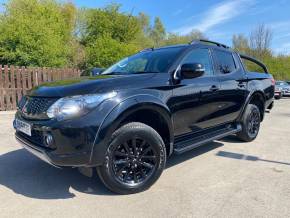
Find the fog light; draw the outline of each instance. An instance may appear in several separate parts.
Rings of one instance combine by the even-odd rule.
[[[48,134],[44,136],[44,140],[45,144],[47,147],[51,147],[52,149],[53,145],[53,141],[54,143],[53,136],[50,134]]]

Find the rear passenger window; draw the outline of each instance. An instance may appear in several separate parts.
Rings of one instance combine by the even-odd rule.
[[[215,50],[214,52],[217,63],[217,68],[220,73],[225,74],[230,73],[236,70],[237,67],[236,66],[232,53],[223,51]]]

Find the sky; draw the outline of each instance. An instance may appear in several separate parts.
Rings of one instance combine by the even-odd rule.
[[[195,29],[202,31],[210,40],[214,40],[226,44],[231,45],[232,34],[244,33],[248,37],[251,30],[258,24],[264,24],[271,28],[273,32],[273,40],[271,46],[276,53],[290,54],[290,0],[203,0],[70,0],[80,7],[103,7],[113,2],[121,4],[122,6],[121,10],[136,15],[140,12],[144,12],[151,17],[152,21],[156,16],[160,17],[166,28],[167,32],[172,32],[181,34],[185,34]],[[1,3],[6,0],[0,0]]]
[[[221,1],[215,0],[131,0],[120,0],[116,1],[108,0],[73,0],[80,7],[103,7],[113,2],[122,4],[122,11],[135,14],[142,12],[147,13],[152,19],[158,15],[163,22],[168,32],[173,32],[181,34],[185,34],[195,29],[202,31],[210,40],[215,40],[226,44],[231,45],[232,37],[233,34],[242,33],[248,36],[251,30],[258,24],[264,24],[271,28],[273,32],[272,48],[277,53],[290,53],[290,0],[284,0],[225,0]]]

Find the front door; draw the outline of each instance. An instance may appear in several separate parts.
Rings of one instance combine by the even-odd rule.
[[[205,68],[205,74],[200,77],[192,79],[182,79],[173,89],[173,96],[170,107],[173,114],[173,121],[175,136],[179,136],[199,131],[216,125],[211,116],[216,111],[218,106],[216,102],[219,93],[220,85],[218,80],[214,74],[213,66],[210,51],[206,48],[196,48],[188,52],[183,59],[180,64],[197,63],[203,64]]]

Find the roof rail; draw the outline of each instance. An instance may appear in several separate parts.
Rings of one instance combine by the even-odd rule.
[[[200,43],[206,43],[213,44],[219,47],[223,47],[224,48],[229,49],[230,47],[221,43],[217,42],[204,39],[198,39],[200,40],[195,40],[191,41],[190,45],[191,44]]]
[[[263,67],[263,69],[265,73],[269,73],[268,69],[265,64],[264,64],[260,61],[254,58],[244,54],[239,54],[242,59],[245,59],[253,62],[260,66],[262,69]]]
[[[152,48],[146,48],[142,50],[139,51],[139,53],[147,51],[153,51],[154,49],[154,47],[150,47]]]

